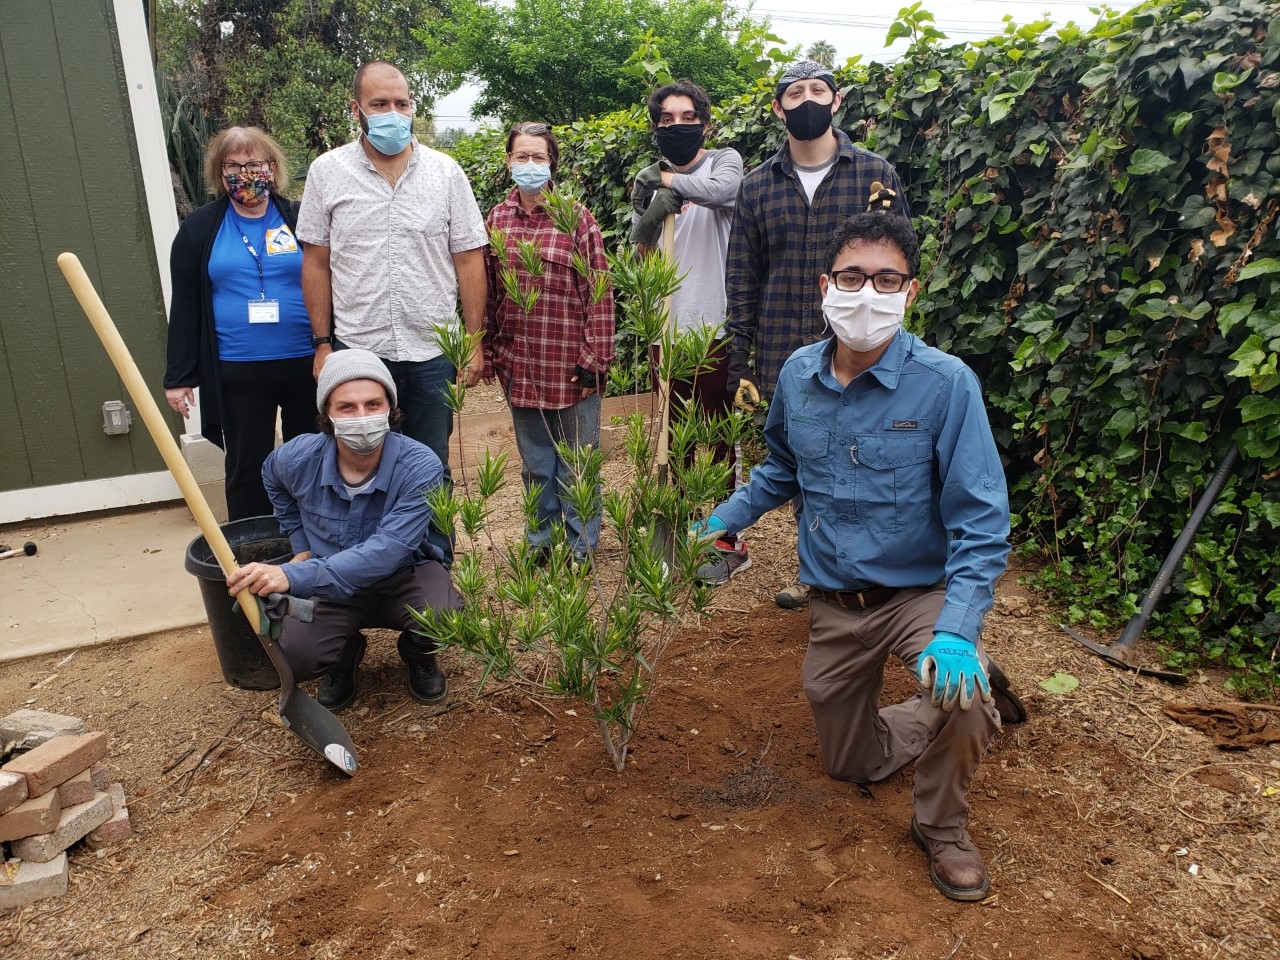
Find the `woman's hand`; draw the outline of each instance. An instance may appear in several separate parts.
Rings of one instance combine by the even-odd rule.
[[[165,393],[166,400],[174,411],[189,419],[191,410],[194,405],[194,393],[191,387],[178,387],[176,388],[166,388]]]

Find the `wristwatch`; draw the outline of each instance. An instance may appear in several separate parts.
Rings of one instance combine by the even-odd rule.
[[[312,342],[313,348],[326,344],[332,346],[333,342],[333,335],[327,336],[312,336]]]

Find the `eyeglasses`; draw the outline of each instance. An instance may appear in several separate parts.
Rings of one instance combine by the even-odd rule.
[[[245,163],[225,162],[221,164],[222,173],[226,176],[249,174],[256,175],[270,172],[272,164],[270,160],[251,160]]]
[[[867,280],[871,280],[875,291],[879,293],[891,294],[900,292],[912,279],[910,275],[893,271],[881,271],[871,274],[858,270],[849,269],[834,271],[830,276],[837,289],[844,292],[856,292],[862,289]]]
[[[516,154],[509,154],[510,159],[515,163],[520,164],[528,163],[545,164],[550,164],[550,155],[544,154],[514,153]]]

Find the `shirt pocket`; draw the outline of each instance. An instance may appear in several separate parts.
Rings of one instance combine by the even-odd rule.
[[[829,459],[830,438],[827,426],[815,418],[789,416],[787,423],[787,441],[796,459],[797,478],[806,497],[819,497],[824,504],[831,497],[833,477],[832,465]]]
[[[895,533],[907,531],[927,521],[933,511],[933,448],[931,432],[923,421],[917,421],[914,429],[904,430],[886,425],[886,433],[857,436],[850,452],[855,464],[857,481],[856,494],[860,516],[870,527],[881,531]]]

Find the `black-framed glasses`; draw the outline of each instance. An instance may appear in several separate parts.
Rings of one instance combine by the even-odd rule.
[[[528,163],[543,164],[549,164],[551,159],[549,155],[540,153],[534,154],[520,152],[509,155],[511,160],[515,163],[520,164]]]
[[[271,168],[271,160],[251,160],[245,163],[225,162],[221,164],[222,173],[226,176],[250,174],[255,176],[264,173],[269,173]]]
[[[912,278],[909,274],[885,270],[870,274],[859,270],[847,269],[832,272],[831,279],[838,290],[845,292],[856,292],[862,289],[867,280],[871,280],[874,290],[879,293],[889,294],[901,292]]]

